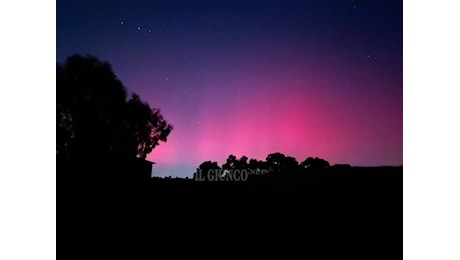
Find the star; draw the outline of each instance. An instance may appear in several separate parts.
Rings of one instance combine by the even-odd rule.
[[[140,30],[142,28],[138,26],[137,29],[138,30]]]
[[[124,25],[124,21],[120,21],[120,25]]]
[[[150,33],[153,31],[150,29],[147,31]]]
[[[367,58],[370,58],[372,56],[369,54],[368,53]]]

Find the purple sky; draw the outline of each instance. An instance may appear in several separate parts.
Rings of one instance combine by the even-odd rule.
[[[73,54],[90,54],[111,63],[117,75],[129,91],[136,92],[153,107],[159,107],[165,117],[174,127],[167,143],[161,143],[147,158],[156,162],[154,175],[190,176],[200,163],[207,160],[223,163],[229,154],[264,160],[269,153],[280,152],[297,158],[299,162],[310,156],[322,157],[332,164],[343,163],[366,166],[389,165],[402,165],[403,161],[403,66],[402,1],[345,1],[238,1],[76,1],[72,2],[57,0],[57,62]]]

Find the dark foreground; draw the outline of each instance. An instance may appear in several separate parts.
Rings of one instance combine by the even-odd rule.
[[[354,167],[317,172],[306,175],[284,175],[250,179],[245,182],[201,182],[183,179],[158,179],[142,180],[124,177],[124,173],[117,174],[115,178],[85,178],[76,176],[65,179],[66,186],[61,185],[60,213],[60,243],[68,256],[102,259],[116,257],[132,259],[149,259],[167,254],[168,258],[184,254],[189,257],[207,255],[217,258],[234,255],[242,258],[270,256],[288,258],[292,255],[324,259],[334,258],[385,259],[402,259],[402,167],[358,168]],[[108,176],[99,172],[100,176]]]

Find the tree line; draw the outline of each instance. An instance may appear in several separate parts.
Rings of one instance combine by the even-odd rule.
[[[215,161],[206,161],[200,164],[193,176],[197,176],[197,172],[206,173],[210,171],[221,170],[235,171],[236,170],[242,171],[243,170],[247,171],[250,175],[263,175],[267,174],[272,176],[281,175],[286,175],[286,176],[310,172],[321,172],[331,167],[328,161],[317,157],[307,157],[306,159],[299,163],[296,158],[282,154],[282,153],[277,152],[267,155],[265,160],[250,159],[244,155],[239,158],[232,154],[228,156],[225,163],[221,166]],[[334,165],[334,167],[352,167],[349,165]]]

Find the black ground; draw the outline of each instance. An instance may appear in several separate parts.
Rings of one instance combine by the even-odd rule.
[[[303,257],[314,257],[318,252],[321,259],[337,258],[388,259],[402,259],[402,167],[383,167],[365,168],[353,167],[343,169],[332,169],[301,175],[259,176],[244,182],[198,182],[191,179],[158,179],[142,180],[122,177],[124,173],[118,174],[116,178],[108,178],[108,173],[92,168],[97,172],[73,173],[60,178],[66,183],[61,185],[60,208],[61,237],[60,242],[71,255],[98,259],[124,256],[133,259],[153,258],[165,253],[170,257],[184,253],[188,256],[197,255],[209,255],[218,258],[232,254],[243,258],[251,256],[272,256],[275,252],[285,259],[292,254]],[[91,178],[87,176],[100,176]]]

